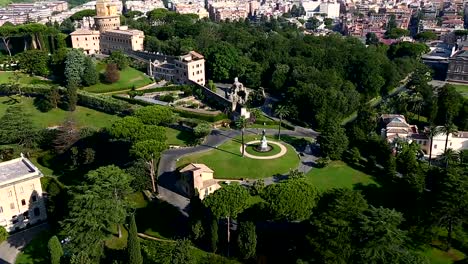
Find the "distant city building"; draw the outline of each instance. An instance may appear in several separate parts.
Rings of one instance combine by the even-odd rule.
[[[42,175],[38,168],[33,165],[27,158],[22,156],[19,158],[0,163],[0,225],[5,227],[9,231],[13,231],[25,228],[29,226],[45,220],[47,218],[40,179]]]
[[[217,181],[214,179],[213,175],[214,171],[212,170],[204,164],[198,164],[192,163],[180,170],[180,178],[177,184],[180,190],[188,197],[192,197],[196,195],[202,200],[217,190],[221,188]]]
[[[204,18],[209,17],[209,14],[202,4],[198,3],[187,3],[189,4],[183,3],[179,3],[174,5],[174,8],[177,13],[184,14],[197,14],[200,19]]]
[[[62,12],[68,10],[68,3],[64,1],[53,1],[49,2],[45,2],[23,3],[13,3],[8,5],[4,8],[0,8],[0,25],[3,25],[6,21],[14,24],[21,24],[25,23],[29,21],[33,22],[37,22],[47,18],[51,17],[53,13]]]
[[[410,143],[414,142],[420,145],[422,151],[426,155],[430,154],[431,142],[426,133],[429,128],[425,127],[423,132],[419,132],[417,126],[408,124],[404,116],[403,115],[387,114],[383,114],[380,119],[382,128],[381,132],[381,136],[387,139],[388,142],[393,143],[398,139],[406,141]],[[468,131],[458,131],[457,133],[449,134],[447,147],[456,151],[467,150],[468,148]],[[432,147],[432,153],[433,157],[441,156],[444,153],[447,136],[443,132],[433,138]],[[441,127],[437,128],[441,130]]]
[[[166,58],[163,60],[158,60],[150,61],[148,67],[148,75],[160,79],[164,79],[179,84],[190,84],[192,81],[201,85],[205,85],[206,80],[205,77],[205,61],[204,56],[194,51],[190,51],[188,54],[180,56],[173,58]]]
[[[144,34],[142,31],[134,29],[130,29],[126,26],[120,26],[120,16],[118,12],[118,8],[113,1],[105,0],[98,0],[96,3],[96,15],[93,19],[93,24],[90,18],[84,18],[80,28],[70,34],[73,48],[82,48],[86,54],[92,54],[101,53],[108,54],[115,50],[130,51],[139,51],[143,50]]]
[[[468,83],[468,50],[462,50],[449,59],[449,64],[447,74],[447,81],[455,82]]]
[[[144,14],[155,9],[161,8],[165,8],[163,1],[159,0],[146,0],[142,1],[125,1],[125,4],[128,11],[139,11],[143,13]]]
[[[336,0],[324,0],[320,1],[306,1],[302,2],[302,5],[306,13],[306,18],[308,18],[312,17],[316,15],[321,15],[321,14],[325,15],[329,18],[338,18],[340,15],[340,4],[336,2]]]

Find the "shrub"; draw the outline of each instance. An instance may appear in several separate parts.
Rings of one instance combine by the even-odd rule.
[[[211,131],[212,127],[207,123],[202,122],[204,123],[199,123],[194,129],[194,133],[197,138],[203,138],[209,135]]]
[[[322,168],[326,167],[330,162],[330,159],[328,158],[324,158],[322,157],[316,160],[317,167]]]
[[[0,243],[6,240],[7,239],[9,234],[8,233],[6,229],[4,228],[6,227],[0,226]]]
[[[105,81],[109,83],[113,83],[117,82],[120,78],[120,74],[118,70],[118,66],[116,64],[110,63],[111,64],[107,64],[105,74]]]

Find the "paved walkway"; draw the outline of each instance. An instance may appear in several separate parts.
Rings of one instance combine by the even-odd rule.
[[[180,210],[184,214],[186,215],[190,200],[178,193],[175,184],[174,172],[176,171],[176,163],[179,159],[192,154],[206,152],[215,149],[222,144],[232,139],[241,135],[241,132],[237,130],[213,130],[209,136],[205,140],[203,144],[193,147],[174,149],[170,149],[163,152],[160,159],[158,167],[158,184],[159,198],[171,204]],[[312,168],[313,160],[316,160],[315,156],[303,153],[302,156],[298,154],[301,162],[297,169],[302,172],[306,173]],[[281,135],[285,135],[303,137],[316,137],[318,133],[309,129],[301,129],[296,131],[286,130],[281,131]],[[261,135],[261,129],[245,129],[245,135]],[[286,177],[282,176],[280,177],[273,177],[265,179],[265,184],[272,184]],[[265,131],[267,135],[277,135],[277,129],[266,129]]]
[[[36,235],[49,228],[48,224],[46,223],[21,231],[10,236],[7,240],[0,244],[0,264],[14,264],[17,256],[20,252]]]
[[[244,156],[250,158],[254,159],[267,160],[275,159],[281,157],[287,153],[287,149],[284,145],[277,142],[272,141],[268,141],[268,143],[276,145],[280,147],[280,152],[274,155],[268,156],[258,156],[250,154],[246,151],[246,149],[248,145],[262,142],[259,140],[254,140],[256,141],[251,141],[247,143],[240,147],[240,151],[242,154],[242,150],[244,147]]]

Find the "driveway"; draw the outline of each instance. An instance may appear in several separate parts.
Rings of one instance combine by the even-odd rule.
[[[43,231],[48,229],[49,227],[47,223],[44,223],[37,226],[19,232],[12,235],[4,242],[0,244],[0,264],[14,264],[17,256],[20,252],[35,236]]]
[[[176,170],[176,162],[182,157],[211,150],[231,139],[240,136],[241,132],[238,130],[213,130],[209,136],[205,139],[204,143],[195,147],[191,147],[176,149],[172,149],[164,151],[161,156],[158,167],[158,187],[159,193],[158,197],[176,207],[182,212],[186,214],[190,200],[177,193],[177,189],[175,185],[175,180],[174,173]],[[313,130],[301,128],[294,131],[289,130],[285,130],[280,133],[283,135],[306,137],[315,137],[319,134]],[[298,168],[301,171],[307,173],[311,168],[316,156],[305,154],[300,156],[301,162]],[[251,129],[245,129],[245,135],[258,135],[262,134],[260,129],[249,128]],[[266,129],[265,131],[267,135],[277,135],[277,129]],[[270,184],[276,181],[272,178],[267,178],[265,183]]]

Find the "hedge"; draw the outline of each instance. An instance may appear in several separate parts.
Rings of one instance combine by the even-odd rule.
[[[111,114],[126,115],[132,113],[132,105],[109,97],[100,95],[92,94],[82,90],[78,90],[78,104],[85,107],[99,111]],[[44,95],[49,92],[52,87],[57,87],[62,95],[65,95],[66,88],[61,87],[56,85],[27,85],[5,84],[0,84],[0,95],[9,95],[24,94],[30,96],[35,96]]]
[[[132,113],[133,111],[132,105],[126,102],[123,102],[107,96],[93,94],[79,89],[78,94],[78,104],[95,110],[111,114],[127,115]]]
[[[220,114],[213,114],[213,115],[194,112],[173,107],[169,107],[173,112],[178,113],[181,117],[188,118],[193,118],[209,122],[214,122],[229,118],[224,114],[222,113]],[[127,97],[116,95],[112,95],[112,97],[121,100],[131,103],[143,106],[147,106],[154,105],[154,104],[145,101]],[[166,107],[168,106],[163,106]]]
[[[181,85],[175,86],[177,85],[173,85],[169,86],[166,86],[154,88],[147,89],[141,90],[137,90],[143,92],[144,94],[149,93],[157,92],[170,91],[181,91],[192,90],[192,87],[188,85]]]

